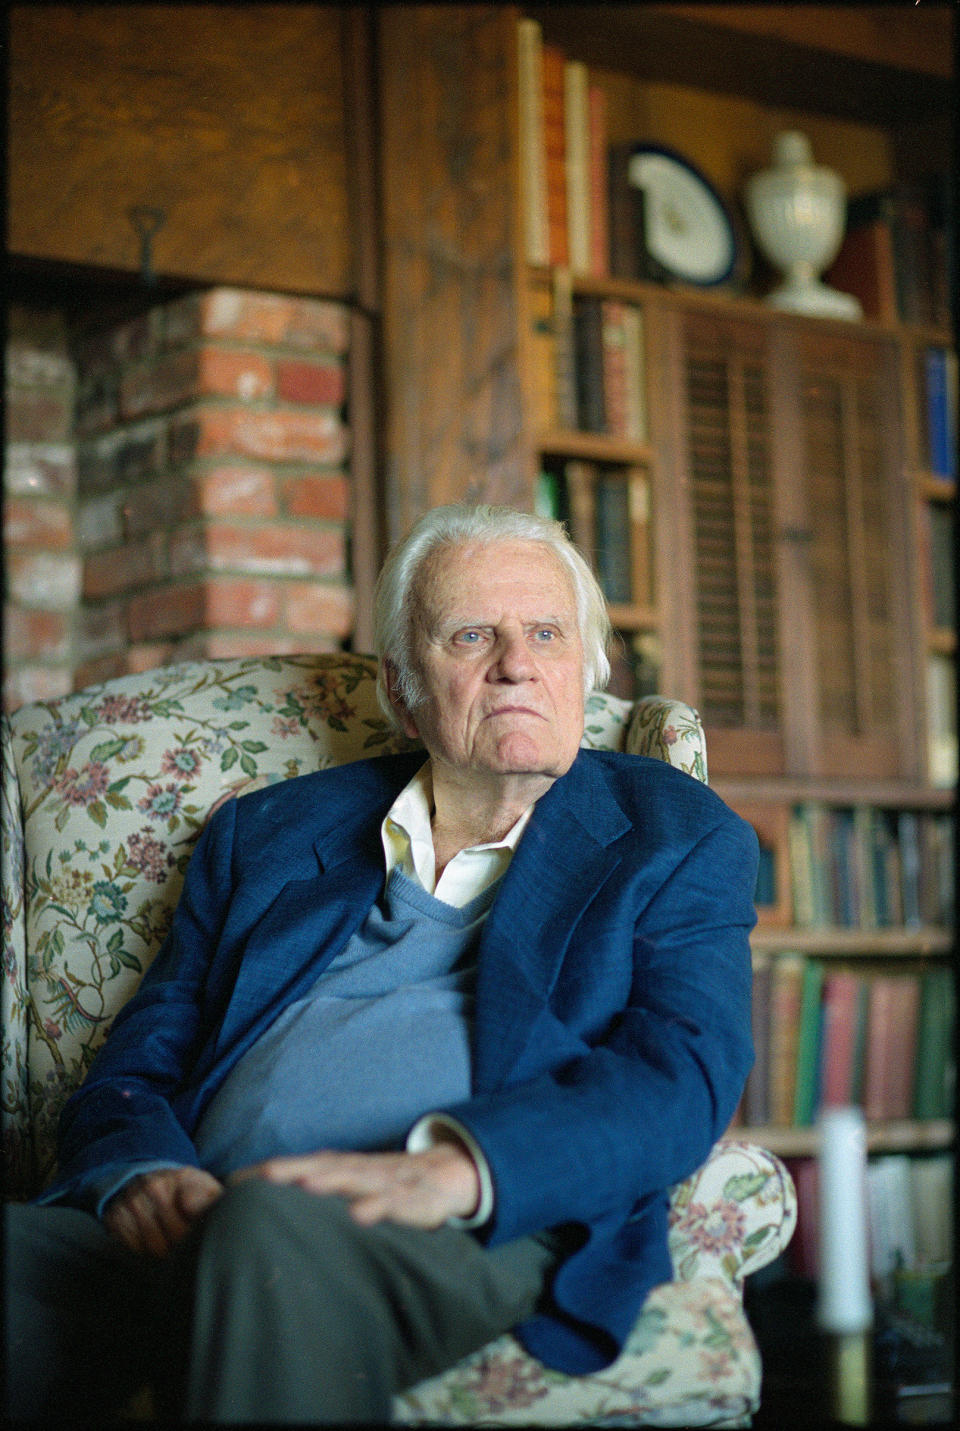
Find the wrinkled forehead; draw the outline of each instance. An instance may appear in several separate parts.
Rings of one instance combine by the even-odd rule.
[[[494,614],[502,607],[527,607],[534,616],[569,614],[576,618],[576,595],[571,574],[562,559],[548,544],[529,539],[504,539],[485,542],[472,541],[438,547],[425,558],[414,579],[411,597],[421,621],[447,614],[454,608],[487,609]],[[545,601],[544,611],[535,609]]]

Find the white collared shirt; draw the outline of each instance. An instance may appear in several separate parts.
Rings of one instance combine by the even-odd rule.
[[[398,796],[383,822],[381,830],[388,879],[394,867],[399,865],[403,873],[417,881],[424,890],[453,907],[462,908],[492,884],[505,872],[533,810],[532,803],[501,840],[464,848],[448,863],[437,881],[435,875],[435,854],[431,828],[433,797],[432,765],[429,759]]]

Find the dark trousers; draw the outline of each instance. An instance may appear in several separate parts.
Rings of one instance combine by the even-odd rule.
[[[533,1312],[559,1254],[551,1238],[527,1237],[488,1251],[469,1233],[447,1227],[428,1232],[387,1223],[364,1229],[353,1223],[341,1199],[314,1195],[299,1188],[249,1180],[227,1191],[167,1259],[135,1255],[107,1235],[95,1218],[70,1208],[22,1206],[8,1207],[5,1242],[7,1415],[12,1419],[104,1420],[144,1384],[155,1386],[159,1405],[175,1419],[221,1422],[386,1422],[394,1393],[444,1369]]]

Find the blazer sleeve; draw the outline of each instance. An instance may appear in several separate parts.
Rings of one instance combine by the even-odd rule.
[[[207,1033],[202,1012],[204,989],[232,892],[232,856],[237,802],[229,801],[208,822],[194,850],[169,935],[133,997],[120,1010],[80,1089],[67,1101],[60,1118],[57,1180],[40,1197],[41,1202],[64,1201],[83,1206],[97,1201],[96,1189],[134,1164],[199,1165],[195,1147],[177,1119],[170,1101],[194,1061]]]
[[[756,835],[745,822],[723,807],[725,814],[675,865],[623,934],[624,958],[633,961],[628,1002],[591,1047],[530,1078],[480,1096],[447,1111],[462,1121],[485,1153],[493,1178],[496,1206],[482,1237],[492,1244],[562,1223],[621,1225],[646,1197],[663,1191],[699,1166],[732,1117],[752,1062],[750,931],[755,921]]]

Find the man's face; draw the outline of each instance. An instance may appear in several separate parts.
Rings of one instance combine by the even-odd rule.
[[[493,544],[440,548],[423,564],[414,596],[414,661],[425,687],[425,698],[413,712],[401,712],[407,733],[420,737],[435,762],[485,775],[536,774],[558,777],[572,765],[582,736],[584,719],[583,654],[572,581],[559,558],[545,545],[531,541],[504,540]]]

